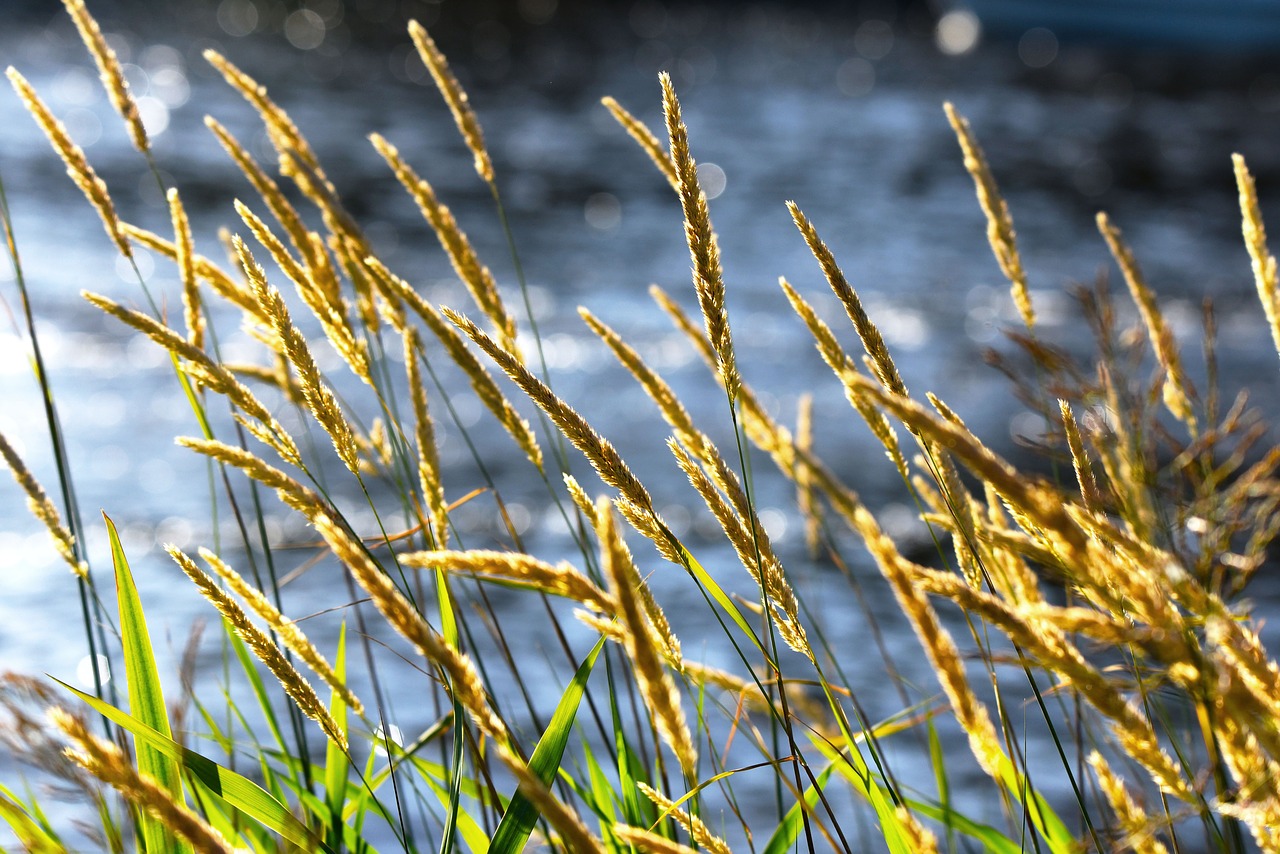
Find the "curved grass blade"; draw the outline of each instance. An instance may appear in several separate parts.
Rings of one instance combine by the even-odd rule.
[[[730,618],[754,644],[759,650],[764,651],[761,641],[732,600],[707,572],[688,550],[681,546],[681,550],[690,571],[694,576],[705,588]]]
[[[187,773],[203,787],[206,792],[230,807],[257,821],[289,842],[305,850],[333,852],[281,803],[257,784],[195,751],[178,744],[174,740],[119,709],[93,696],[55,679],[61,685],[102,715],[133,734],[140,746],[144,744]]]
[[[36,854],[59,854],[67,849],[44,828],[29,813],[4,785],[0,783],[0,819],[5,822],[26,851]]]
[[[605,643],[605,638],[601,637],[579,667],[558,704],[553,716],[530,758],[529,767],[545,784],[550,785],[560,766],[563,755],[588,678]],[[538,817],[538,810],[522,793],[516,792],[492,839],[489,850],[490,854],[520,854]]]
[[[103,517],[107,529],[115,572],[122,647],[126,673],[130,712],[133,719],[171,739],[171,730],[143,609],[124,550],[113,522],[104,512]],[[182,783],[177,762],[144,741],[137,744],[137,765],[139,771],[152,777],[180,804],[183,800]],[[160,822],[143,812],[139,817],[139,826],[148,851],[186,852],[191,850],[189,845],[174,835]]]

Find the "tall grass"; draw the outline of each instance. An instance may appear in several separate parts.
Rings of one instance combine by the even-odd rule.
[[[1194,388],[1159,303],[1117,227],[1101,214],[1097,226],[1137,307],[1147,342],[1120,329],[1106,288],[1080,293],[1100,357],[1082,365],[1040,338],[1012,219],[970,125],[946,105],[988,224],[989,241],[1026,329],[1010,334],[1023,356],[1006,365],[1045,422],[1055,478],[1017,470],[974,434],[940,397],[909,392],[884,339],[814,223],[793,203],[790,215],[863,346],[851,354],[801,291],[781,279],[784,294],[931,529],[938,554],[927,566],[905,555],[858,494],[823,461],[804,406],[794,428],[779,422],[751,387],[734,345],[730,290],[677,92],[663,75],[664,139],[610,98],[604,104],[661,170],[682,213],[700,319],[656,287],[653,297],[707,365],[735,443],[719,447],[654,368],[605,321],[583,309],[583,319],[652,400],[668,427],[674,464],[719,527],[755,593],[713,574],[661,514],[644,478],[557,388],[541,359],[532,313],[508,306],[495,277],[408,153],[376,134],[370,140],[429,224],[475,306],[447,308],[377,256],[297,124],[230,58],[206,57],[260,118],[279,159],[275,178],[214,118],[206,122],[260,198],[234,207],[240,223],[222,263],[196,254],[180,188],[166,186],[174,234],[156,234],[121,220],[106,185],[18,70],[8,77],[127,260],[139,245],[173,260],[182,284],[182,323],[98,293],[84,298],[166,351],[200,432],[177,441],[209,462],[215,507],[233,517],[241,541],[171,556],[218,616],[226,691],[165,697],[128,557],[108,518],[115,603],[88,555],[53,396],[42,361],[7,205],[2,210],[59,475],[55,501],[0,436],[4,459],[74,575],[88,650],[124,658],[127,697],[99,678],[92,693],[8,675],[2,693],[14,752],[87,793],[96,825],[76,830],[50,822],[40,797],[0,786],[0,814],[23,847],[47,852],[90,844],[113,850],[516,851],[531,843],[570,850],[856,851],[1280,850],[1280,672],[1242,595],[1280,529],[1279,448],[1264,451],[1241,398],[1223,413],[1215,390]],[[843,569],[865,548],[914,632],[937,685],[898,684],[900,714],[872,720],[854,683],[865,653],[833,646],[799,579],[762,524],[755,497],[766,459],[794,486],[812,550]],[[492,477],[484,462],[497,454],[461,430],[483,476],[475,483],[443,483],[434,425],[456,415],[440,374],[458,371],[528,462],[521,474]],[[493,584],[541,601],[563,679],[548,709],[512,646],[513,618],[488,598]],[[527,552],[502,498],[508,476],[542,485],[573,536],[575,560],[555,560]],[[342,569],[329,605],[347,616],[335,646],[314,642],[283,604],[283,574],[320,560]],[[414,23],[409,34],[446,101],[505,228],[499,174],[468,99],[426,30]],[[118,62],[80,0],[65,1],[148,168],[164,183]],[[1277,278],[1248,168],[1236,158],[1244,232],[1267,322],[1280,343]],[[678,604],[720,627],[731,668],[691,659],[663,610]],[[213,305],[232,306],[261,347],[257,365],[228,364],[219,354]],[[466,502],[481,502],[506,532],[504,549],[470,547],[451,517]],[[304,559],[268,535],[267,510],[277,500],[314,530]],[[973,816],[957,807],[952,781],[976,765],[993,808]],[[661,602],[648,583],[654,573],[679,573],[688,592],[679,603]],[[904,744],[928,754],[933,780],[903,769]],[[1027,718],[1050,736],[1050,759],[1026,747]],[[848,611],[861,607],[864,580],[849,572]],[[570,475],[573,454],[586,458],[599,482]],[[340,357],[336,375],[314,355],[322,343]],[[290,181],[312,211],[299,211],[277,180]],[[1206,353],[1213,378],[1213,313],[1206,312]],[[880,641],[868,607],[868,647]]]

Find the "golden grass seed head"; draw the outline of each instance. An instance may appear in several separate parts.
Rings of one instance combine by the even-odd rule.
[[[173,832],[185,839],[201,854],[232,854],[232,848],[215,829],[173,797],[168,790],[150,776],[137,771],[118,746],[91,733],[82,721],[62,708],[52,707],[48,713],[51,723],[72,741],[65,752],[68,757],[96,777],[119,791],[125,798]]]
[[[676,757],[687,781],[696,779],[697,752],[682,709],[679,692],[674,682],[663,666],[659,648],[634,591],[642,584],[633,560],[617,528],[610,501],[602,497],[597,503],[594,524],[599,541],[604,574],[609,580],[611,594],[618,604],[617,614],[625,629],[624,645],[631,660],[642,698],[649,709],[655,726]]]
[[[707,334],[716,355],[716,364],[725,388],[731,400],[736,400],[741,381],[736,362],[725,300],[726,291],[717,238],[711,224],[706,196],[700,186],[695,162],[689,150],[687,129],[682,120],[679,102],[669,75],[663,72],[660,77],[671,155],[679,182],[679,194],[685,218],[685,229],[693,270],[693,282],[703,316]]]
[[[653,832],[640,828],[619,823],[615,823],[612,828],[613,834],[624,844],[633,847],[637,850],[649,854],[698,854],[694,849]]]
[[[1130,249],[1123,241],[1120,231],[1112,225],[1107,215],[1101,212],[1097,216],[1097,225],[1120,269],[1132,296],[1138,307],[1159,363],[1166,373],[1162,391],[1164,402],[1169,411],[1189,428],[1194,436],[1197,431],[1197,422],[1191,402],[1194,392],[1182,365],[1179,351],[1172,331],[1165,322],[1154,295],[1144,278]]]
[[[331,688],[342,698],[343,702],[358,715],[363,715],[365,707],[338,675],[331,665],[294,621],[283,615],[258,588],[254,587],[214,553],[206,548],[200,548],[199,555],[217,574],[271,629],[286,647],[296,654]]]
[[[974,181],[978,199],[988,223],[987,234],[989,243],[1003,273],[1010,282],[1013,299],[1025,326],[1030,330],[1034,328],[1036,319],[1029,293],[1026,275],[1016,243],[1016,234],[1008,207],[1000,192],[982,151],[971,131],[969,124],[948,101],[943,107],[956,135],[964,157],[964,165]]]
[[[60,557],[66,562],[77,576],[84,578],[88,576],[88,565],[77,556],[74,538],[62,520],[56,507],[5,436],[0,432],[0,454],[15,480],[26,495],[28,506],[33,515],[43,524],[50,534]]]
[[[202,350],[205,328],[202,306],[195,269],[194,246],[189,220],[176,188],[170,188],[167,197],[175,239],[174,244],[177,251],[177,262],[183,291],[182,296],[184,311],[184,318],[188,333],[187,338],[194,347]]]
[[[464,140],[473,155],[476,172],[490,186],[495,186],[495,178],[492,164],[478,120],[471,106],[467,95],[450,69],[446,59],[424,27],[415,20],[410,20],[409,33],[418,52],[445,100]]]
[[[1268,249],[1265,228],[1258,200],[1255,181],[1241,155],[1233,154],[1233,165],[1237,183],[1244,241],[1250,258],[1257,290],[1272,336],[1275,347],[1280,351],[1280,276],[1277,272],[1277,261]]]
[[[731,850],[725,841],[714,834],[710,829],[699,817],[679,808],[672,800],[653,787],[643,782],[638,782],[637,786],[646,797],[665,814],[672,818],[684,828],[699,846],[712,854],[731,854]]]
[[[658,168],[674,190],[680,194],[680,180],[670,155],[663,147],[657,136],[645,125],[611,97],[605,96],[601,102],[615,119],[640,146]]]
[[[526,583],[544,592],[566,597],[606,614],[616,612],[617,605],[613,598],[566,561],[554,565],[522,553],[475,549],[465,551],[449,550],[438,550],[402,553],[396,559],[404,566],[510,579]]]
[[[62,0],[80,35],[98,67],[103,85],[113,107],[124,121],[131,140],[136,149],[144,154],[149,152],[149,141],[136,103],[115,52],[107,43],[96,20],[91,16],[82,0]]]
[[[564,434],[587,458],[603,480],[639,506],[651,510],[654,504],[647,490],[618,453],[615,447],[592,428],[586,420],[525,367],[518,357],[505,350],[467,318],[447,308],[442,308],[443,314],[488,354],[498,365],[548,416]]]
[[[345,731],[333,718],[310,684],[293,666],[269,637],[250,621],[244,610],[185,554],[174,546],[167,546],[166,550],[183,571],[196,585],[200,593],[222,614],[228,625],[247,645],[280,683],[286,693],[303,713],[314,720],[331,740],[345,752],[348,746]]]
[[[73,142],[64,125],[56,118],[23,76],[11,65],[5,72],[25,107],[32,115],[67,168],[68,174],[98,213],[109,236],[124,257],[133,259],[132,248],[124,234],[122,225],[106,185],[89,164],[82,149]]]
[[[443,345],[451,359],[463,370],[478,398],[495,417],[539,471],[544,469],[543,455],[531,426],[516,410],[485,368],[468,348],[462,338],[438,309],[430,304],[405,281],[392,273],[375,257],[365,257],[364,263],[381,293],[388,299],[406,305],[425,322],[427,326]]]
[[[849,284],[831,251],[819,236],[813,225],[793,201],[788,201],[787,205],[793,220],[819,264],[829,284],[844,306],[862,342],[867,355],[872,359],[875,367],[874,373],[887,390],[906,397],[907,390],[877,326],[872,322],[855,291]]]

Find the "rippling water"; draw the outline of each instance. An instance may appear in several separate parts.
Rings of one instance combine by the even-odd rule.
[[[679,208],[664,181],[598,103],[608,93],[656,128],[661,123],[657,70],[673,71],[721,240],[733,327],[745,378],[790,422],[801,390],[815,391],[818,450],[903,532],[912,527],[893,473],[847,406],[776,284],[780,274],[809,294],[846,341],[852,337],[782,203],[796,199],[831,246],[883,332],[912,390],[938,392],[984,437],[1018,457],[1011,434],[1037,429],[981,355],[1017,319],[984,237],[984,222],[940,104],[951,99],[971,120],[1011,206],[1046,338],[1078,350],[1086,345],[1066,286],[1091,281],[1109,265],[1092,213],[1105,207],[1133,246],[1182,343],[1196,352],[1202,295],[1217,302],[1226,386],[1250,385],[1265,407],[1276,395],[1276,367],[1241,240],[1229,154],[1243,151],[1259,179],[1265,215],[1280,223],[1280,79],[1250,64],[1039,41],[990,42],[950,56],[928,24],[887,4],[855,13],[725,5],[667,9],[653,1],[592,13],[521,2],[522,23],[484,21],[443,37],[487,132],[556,387],[615,442],[712,567],[739,589],[742,579],[708,522],[683,510],[692,500],[662,444],[667,431],[575,314],[581,304],[615,327],[665,374],[716,439],[732,441],[722,397],[646,294],[655,281],[693,307]],[[236,224],[230,201],[249,192],[200,120],[210,112],[270,163],[267,143],[250,111],[198,58],[211,45],[264,82],[293,116],[388,263],[446,305],[467,303],[424,224],[364,137],[380,131],[435,185],[514,298],[514,270],[492,206],[434,89],[399,37],[359,40],[387,9],[384,3],[313,3],[309,15],[271,18],[276,4],[223,0],[128,28],[129,19],[104,16],[154,134],[159,168],[183,191],[203,253],[220,258],[215,229]],[[14,96],[0,94],[0,161],[98,572],[109,566],[99,508],[121,524],[162,656],[175,660],[191,621],[211,613],[157,549],[164,541],[192,547],[235,534],[222,513],[221,531],[211,530],[205,466],[171,439],[197,430],[160,351],[107,322],[77,295],[85,287],[137,305],[142,293]],[[111,188],[125,219],[165,232],[163,198],[113,116],[68,25],[35,19],[1,32],[0,56],[21,69],[67,123]],[[71,582],[13,487],[0,487],[1,661],[10,669],[76,678],[85,654]],[[448,377],[461,421],[476,437],[533,550],[553,555],[567,550],[566,532],[508,440],[491,426],[460,380]],[[761,475],[763,513],[837,648],[866,649],[866,626],[841,579],[806,562],[787,486]],[[48,486],[56,481],[23,342],[7,323],[0,328],[0,424]],[[731,664],[701,610],[679,611],[686,579],[660,568],[653,580],[687,646],[716,664]],[[850,675],[874,718],[900,709],[877,657],[851,654]],[[546,647],[545,619],[516,596],[492,594],[511,639]],[[442,425],[442,451],[454,498],[482,482],[455,425]],[[333,606],[334,575],[319,570],[288,588],[286,603],[299,615]],[[887,616],[883,630],[909,677],[930,686],[905,623]],[[476,500],[457,514],[471,545],[498,537],[491,504]],[[229,312],[214,314],[227,358],[252,358],[256,352]],[[159,300],[178,306],[174,271],[144,255],[139,266]],[[308,538],[290,518],[271,515],[272,534],[296,541]],[[0,295],[16,306],[12,269],[0,259]],[[888,614],[887,595],[871,582],[867,595]],[[906,767],[923,761],[904,749]]]

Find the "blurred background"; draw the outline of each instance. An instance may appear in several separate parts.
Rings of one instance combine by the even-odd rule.
[[[514,268],[489,195],[403,28],[409,17],[426,24],[448,56],[484,126],[558,392],[571,401],[646,475],[669,522],[740,588],[742,579],[713,524],[688,510],[692,496],[662,444],[667,433],[644,399],[575,315],[581,303],[618,329],[674,386],[717,440],[732,442],[721,394],[646,294],[652,282],[694,307],[678,204],[659,174],[598,103],[610,94],[656,130],[662,127],[658,71],[672,72],[721,241],[733,328],[745,377],[785,421],[793,424],[800,391],[816,393],[817,448],[904,539],[920,534],[894,472],[847,404],[776,285],[780,274],[808,294],[851,349],[853,336],[783,205],[794,198],[827,240],[882,331],[913,393],[936,392],[998,449],[1031,468],[1045,464],[1020,441],[1045,429],[983,358],[989,348],[1012,353],[1001,331],[1019,326],[942,104],[950,99],[971,122],[1011,208],[1045,339],[1083,355],[1092,349],[1069,289],[1112,271],[1093,216],[1105,208],[1130,242],[1201,385],[1201,300],[1210,295],[1218,312],[1224,400],[1246,385],[1264,411],[1275,413],[1277,365],[1242,242],[1230,154],[1243,152],[1258,181],[1265,216],[1280,223],[1280,14],[1259,3],[1162,3],[1160,15],[1141,3],[1069,4],[988,1],[973,8],[918,2],[664,3],[659,0],[306,0],[94,0],[89,4],[129,72],[165,181],[182,189],[202,253],[221,259],[217,228],[237,228],[231,200],[250,191],[201,122],[210,112],[269,166],[275,160],[256,117],[200,57],[214,47],[265,85],[294,118],[387,263],[438,302],[465,308],[465,296],[418,213],[364,137],[384,133],[450,205],[505,289],[515,290]],[[196,430],[161,352],[107,322],[77,296],[83,287],[138,305],[142,293],[30,118],[9,90],[0,93],[0,165],[98,566],[106,566],[99,507],[120,523],[163,649],[175,660],[188,623],[210,612],[158,550],[160,542],[195,548],[212,538],[203,462],[172,446],[172,435]],[[55,0],[5,0],[0,62],[18,66],[63,120],[108,184],[124,218],[162,233],[169,227],[163,198],[100,91],[93,66]],[[13,487],[0,487],[0,661],[13,670],[88,678],[78,634],[51,646],[48,626],[79,621],[68,578]],[[451,498],[479,482],[459,429],[474,431],[533,550],[565,551],[565,533],[512,448],[457,377],[448,380],[462,423],[439,426]],[[53,484],[53,466],[21,335],[0,322],[0,423],[44,482]],[[807,563],[788,487],[761,477],[762,517],[808,588],[835,584],[827,567]],[[841,593],[811,596],[838,643],[865,643],[865,626]],[[456,519],[472,546],[503,542],[492,507],[473,501]],[[902,667],[922,660],[882,591],[871,591]],[[141,273],[172,311],[179,291],[170,264],[142,255]],[[261,358],[230,312],[214,314],[229,358]],[[902,705],[870,661],[863,702],[875,717]],[[302,580],[287,600],[301,614],[331,606],[329,585]],[[673,613],[687,649],[713,643],[700,615]],[[680,602],[685,579],[657,573],[659,600]],[[0,258],[0,300],[16,306],[12,264]],[[307,539],[290,517],[271,517],[273,536]],[[1280,603],[1264,576],[1254,592],[1267,608]],[[1136,315],[1121,293],[1121,319]]]

